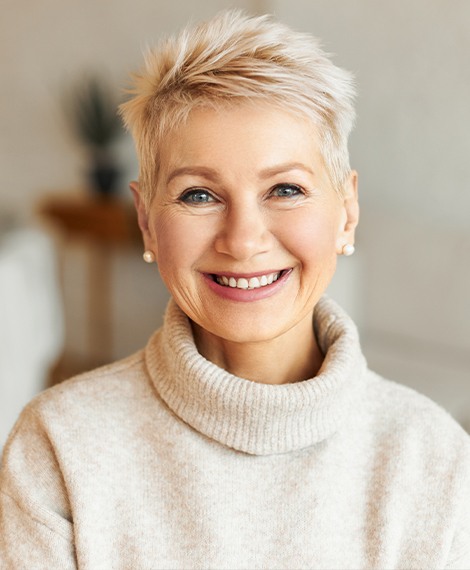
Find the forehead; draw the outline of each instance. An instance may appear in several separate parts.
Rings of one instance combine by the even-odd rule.
[[[166,136],[161,148],[160,159],[160,169],[167,172],[176,168],[208,165],[222,169],[251,170],[288,162],[299,162],[306,163],[317,169],[322,165],[319,149],[319,138],[315,128],[310,121],[286,111],[267,105],[242,104],[220,109],[197,108],[190,113],[185,123],[174,129]]]

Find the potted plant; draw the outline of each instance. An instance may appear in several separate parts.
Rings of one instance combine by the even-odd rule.
[[[115,143],[123,134],[121,122],[117,114],[118,101],[109,83],[102,77],[96,76],[87,76],[78,81],[67,91],[65,99],[65,109],[73,131],[87,150],[89,155],[89,166],[87,174],[89,184],[100,196],[112,196],[117,190],[121,173],[115,150]]]

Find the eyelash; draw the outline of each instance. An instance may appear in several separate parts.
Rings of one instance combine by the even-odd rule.
[[[214,201],[214,198],[210,192],[202,188],[195,188],[186,191],[180,196],[179,200],[184,203],[196,205],[209,203],[209,201],[196,201],[190,200],[199,194],[204,194],[213,199]]]
[[[203,188],[194,188],[186,191],[180,196],[179,201],[187,204],[198,205],[205,204],[217,201],[209,191]],[[273,195],[274,191],[279,189],[283,190],[292,189],[296,192],[287,196],[273,196],[281,199],[286,198],[293,198],[305,193],[303,189],[299,185],[290,183],[283,183],[277,184],[269,190],[269,196]],[[198,194],[205,195],[210,199],[204,200],[193,200]]]
[[[271,189],[270,194],[272,194],[276,189],[280,189],[284,190],[289,189],[294,189],[296,194],[292,194],[288,196],[278,196],[278,198],[292,198],[300,195],[305,193],[301,187],[299,185],[290,183],[280,183],[282,184],[278,184]]]

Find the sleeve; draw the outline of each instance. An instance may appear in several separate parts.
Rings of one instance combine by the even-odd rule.
[[[461,468],[459,476],[461,492],[457,502],[458,508],[457,524],[445,570],[470,570],[470,441],[466,435],[466,444],[465,449],[461,451]]]
[[[53,445],[48,437],[42,421],[29,406],[23,413],[13,431],[5,448],[0,473],[0,568],[7,570],[27,569],[32,570],[68,570],[77,568],[73,537],[73,524],[65,486]]]
[[[464,526],[458,529],[453,542],[448,562],[445,567],[446,570],[470,570],[470,504],[466,504],[465,507],[466,513]]]

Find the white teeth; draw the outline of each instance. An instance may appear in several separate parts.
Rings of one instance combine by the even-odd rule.
[[[221,285],[228,286],[232,288],[247,289],[254,289],[262,287],[271,284],[275,281],[280,277],[281,272],[274,273],[263,275],[259,277],[253,277],[249,279],[243,278],[239,278],[238,280],[233,277],[220,276],[216,276],[216,281]]]

